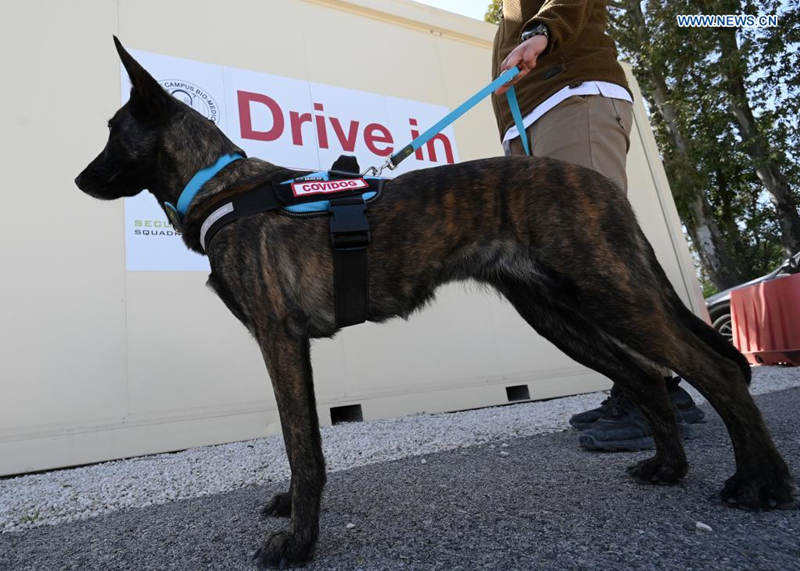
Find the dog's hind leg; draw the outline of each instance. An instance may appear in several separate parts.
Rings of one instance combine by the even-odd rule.
[[[721,345],[721,338],[706,325],[701,324],[682,307],[661,271],[662,288],[643,286],[627,297],[614,299],[614,303],[598,304],[588,309],[609,334],[620,340],[633,351],[658,364],[674,370],[702,393],[720,415],[725,423],[733,444],[736,460],[736,474],[726,482],[720,496],[732,504],[753,509],[790,505],[794,502],[794,486],[787,467],[776,448],[760,413],[747,389],[748,372],[743,366],[744,359],[726,345]],[[641,308],[650,308],[645,318]]]
[[[628,470],[632,477],[641,482],[671,484],[676,483],[686,474],[688,467],[675,416],[666,389],[666,384],[655,366],[633,355],[618,344],[598,327],[572,308],[555,302],[556,295],[546,295],[520,280],[507,277],[493,284],[508,299],[523,318],[539,333],[576,361],[601,373],[622,387],[633,403],[639,407],[652,428],[656,452],[654,457],[634,465]]]
[[[702,338],[685,331],[677,339],[677,350],[681,359],[675,361],[672,368],[699,390],[721,416],[727,427],[734,449],[736,464],[736,473],[727,480],[720,494],[722,499],[732,505],[750,509],[768,509],[795,505],[794,484],[788,468],[774,444],[760,412],[749,393],[739,362],[720,355],[716,348],[704,343]]]
[[[257,336],[271,379],[279,411],[284,439],[291,470],[290,498],[278,496],[284,508],[291,507],[291,518],[289,527],[266,538],[264,545],[256,552],[256,559],[262,565],[273,567],[282,567],[289,563],[300,563],[309,560],[319,534],[319,515],[321,494],[325,481],[325,469],[314,395],[309,342],[308,338],[298,337],[280,326],[265,332],[257,331]]]

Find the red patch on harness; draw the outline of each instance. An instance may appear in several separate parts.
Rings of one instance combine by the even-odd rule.
[[[290,184],[295,197],[317,194],[326,194],[354,190],[369,188],[369,184],[361,177],[356,179],[348,179],[328,181],[307,181]]]

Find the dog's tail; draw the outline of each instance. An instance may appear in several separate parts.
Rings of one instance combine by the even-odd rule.
[[[730,342],[705,322],[690,311],[673,292],[674,296],[672,302],[677,312],[682,313],[683,321],[690,329],[690,330],[719,354],[724,357],[734,361],[740,368],[744,376],[747,386],[751,384],[752,371],[749,363],[742,353]]]
[[[722,357],[735,362],[741,370],[747,385],[751,384],[752,372],[749,362],[736,347],[704,321],[695,315],[680,299],[655,256],[654,252],[650,246],[649,251],[652,269],[655,271],[675,315],[693,333],[702,341]]]

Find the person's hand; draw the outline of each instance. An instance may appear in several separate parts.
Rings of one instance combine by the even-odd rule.
[[[548,38],[543,35],[535,35],[517,46],[504,60],[501,65],[501,73],[516,66],[520,68],[520,73],[509,82],[497,89],[496,93],[500,95],[504,94],[510,87],[518,83],[529,71],[535,67],[539,56],[547,48],[548,42]]]

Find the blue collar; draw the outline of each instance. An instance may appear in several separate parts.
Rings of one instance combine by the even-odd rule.
[[[165,205],[171,218],[175,215],[179,221],[186,213],[191,202],[205,184],[227,165],[233,162],[245,158],[237,153],[232,153],[221,157],[212,165],[198,171],[190,180],[186,185],[178,198],[177,205],[177,209],[173,204],[166,202]]]

